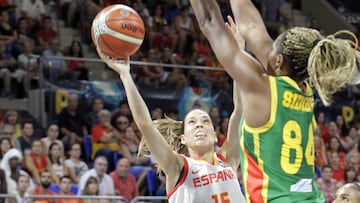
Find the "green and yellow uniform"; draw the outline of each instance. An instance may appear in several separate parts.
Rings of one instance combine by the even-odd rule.
[[[314,101],[313,92],[307,83],[306,88],[303,92],[297,84],[297,83],[288,77],[274,77],[270,76],[269,79],[271,91],[271,112],[269,120],[265,125],[255,128],[248,126],[244,120],[242,120],[241,127],[240,149],[241,161],[241,167],[247,202],[265,203],[270,202],[288,203],[295,202],[324,203],[325,201],[314,180],[314,139],[313,134],[316,124],[313,113]]]

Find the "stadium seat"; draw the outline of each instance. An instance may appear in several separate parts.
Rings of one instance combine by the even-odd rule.
[[[51,184],[49,188],[49,190],[57,194],[58,193],[60,192],[60,187],[59,186],[55,184]]]
[[[90,163],[92,154],[92,141],[91,136],[87,135],[85,136],[84,137],[84,142],[85,154],[85,158],[87,163]]]
[[[120,157],[119,153],[118,152],[114,152],[113,155],[113,161],[115,168],[116,166],[116,165]]]
[[[74,184],[73,184],[70,190],[70,192],[76,195],[78,191],[79,187],[78,185]]]
[[[146,175],[147,181],[148,191],[150,195],[155,195],[156,193],[156,191],[158,186],[158,182],[157,179],[158,181],[157,173],[156,169],[152,169],[148,171]]]

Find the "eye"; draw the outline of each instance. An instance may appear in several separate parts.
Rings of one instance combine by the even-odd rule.
[[[344,196],[340,199],[345,202],[350,202],[350,199],[348,197]]]
[[[190,124],[194,124],[195,122],[195,120],[189,120],[188,123]]]
[[[210,123],[210,119],[204,119],[203,122],[206,123]]]

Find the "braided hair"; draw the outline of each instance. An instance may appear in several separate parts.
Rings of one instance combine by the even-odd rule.
[[[331,96],[342,88],[346,84],[350,84],[356,71],[356,57],[360,62],[360,55],[353,46],[356,46],[357,42],[356,36],[352,32],[343,30],[331,35],[324,37],[316,30],[314,29],[299,27],[295,27],[282,34],[279,38],[281,46],[278,51],[283,55],[284,61],[288,64],[289,76],[299,81],[302,81],[308,78],[317,91],[322,102],[327,106],[331,103]],[[354,40],[339,38],[344,35],[350,35]]]
[[[310,81],[316,89],[322,102],[327,106],[331,103],[331,96],[347,84],[351,84],[352,81],[357,69],[357,63],[356,65],[357,58],[360,59],[359,54],[356,50],[357,40],[356,36],[351,32],[343,30],[331,35],[320,41],[314,48],[309,57],[308,70],[310,78]],[[350,35],[354,40],[338,38],[343,35]]]

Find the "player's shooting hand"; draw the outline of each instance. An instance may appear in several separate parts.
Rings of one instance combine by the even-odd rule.
[[[232,33],[232,35],[236,41],[240,49],[244,49],[245,47],[245,41],[241,35],[235,22],[231,16],[227,16],[228,22],[225,23],[225,27]]]
[[[97,51],[101,59],[112,69],[116,72],[121,75],[123,73],[129,73],[130,69],[130,65],[129,61],[130,61],[129,57],[126,57],[123,62],[117,60],[105,55],[100,49],[101,48],[97,48]]]

